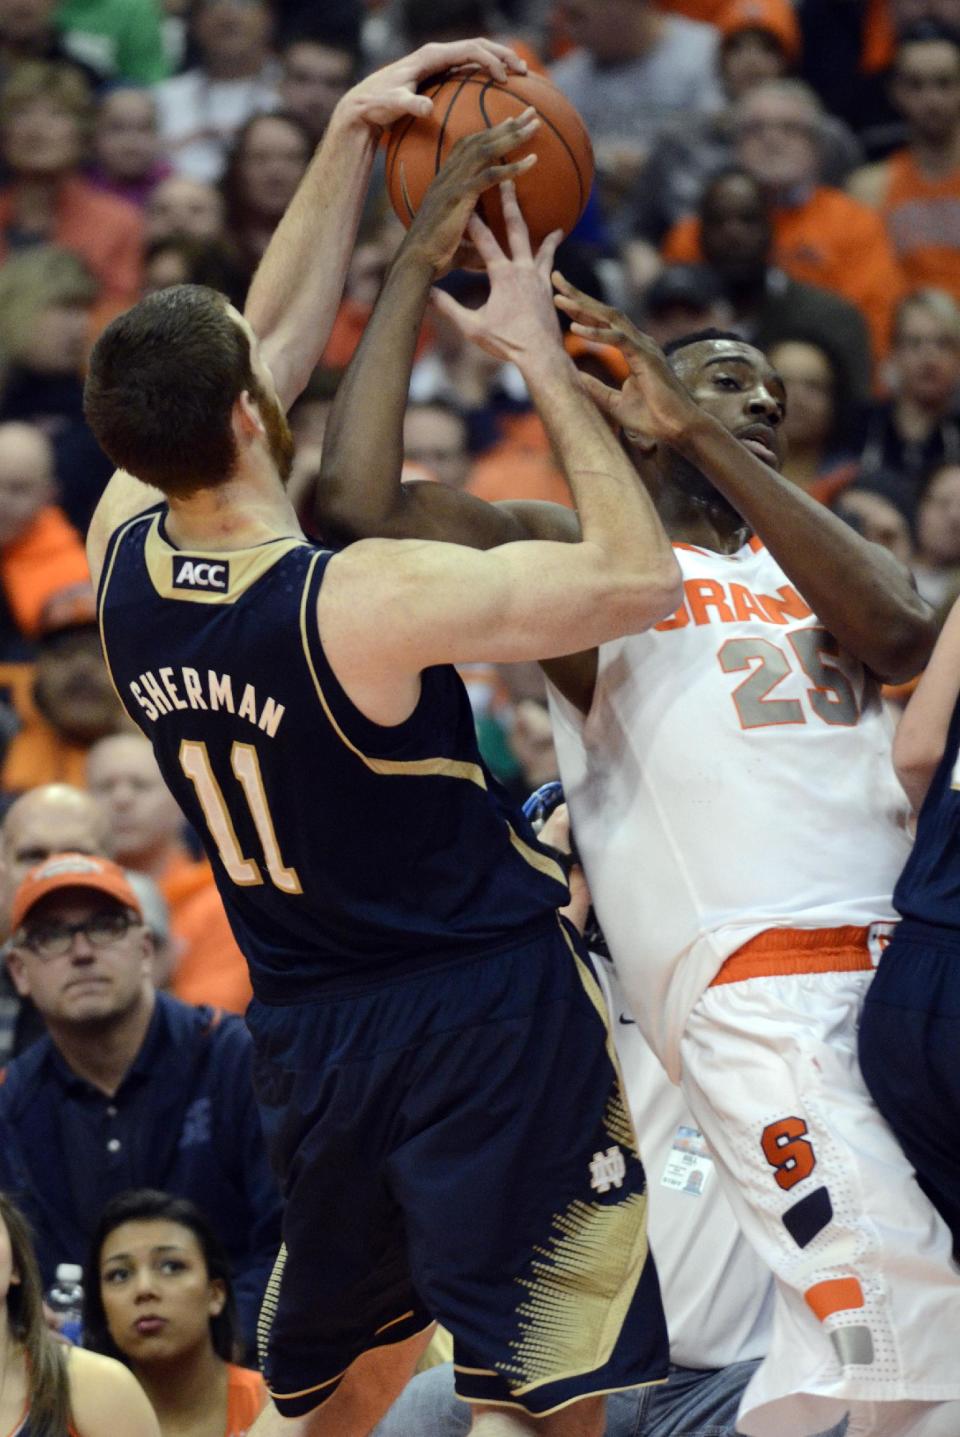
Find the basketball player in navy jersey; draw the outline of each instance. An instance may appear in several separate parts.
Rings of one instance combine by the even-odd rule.
[[[476,219],[469,230],[510,284],[511,314],[501,343],[524,374],[581,508],[583,542],[472,553],[440,543],[370,540],[333,555],[305,541],[283,488],[291,450],[283,409],[299,387],[285,355],[212,291],[186,285],[151,296],[108,327],[92,355],[85,402],[93,430],[118,467],[89,532],[104,649],[118,694],[153,744],[165,778],[205,845],[255,989],[248,1020],[258,1051],[258,1094],[286,1197],[284,1244],[263,1307],[260,1341],[273,1402],[252,1429],[256,1437],[360,1437],[374,1426],[410,1373],[435,1317],[455,1335],[458,1389],[473,1405],[477,1433],[592,1437],[603,1430],[603,1392],[665,1377],[666,1343],[655,1272],[647,1257],[644,1179],[594,981],[555,910],[568,898],[562,870],[488,776],[476,747],[469,702],[452,663],[519,659],[580,648],[653,623],[677,605],[677,566],[652,504],[612,432],[582,393],[561,343],[548,279],[556,235],[533,257],[514,195],[504,194],[514,258],[502,254]],[[532,111],[460,144],[429,193],[396,259],[357,356],[362,369],[400,325],[406,350],[384,353],[406,382],[431,284],[456,255],[479,193],[530,164],[501,162],[534,134]],[[297,303],[293,274],[330,273],[300,194],[266,254],[249,307],[271,335],[298,332],[273,289]],[[329,422],[337,429],[353,388],[349,371]]]
[[[918,1181],[952,1230],[955,1257],[960,1261],[960,601],[956,602],[944,626],[930,662],[906,708],[894,739],[894,767],[918,817],[915,844],[894,893],[894,906],[903,917],[881,959],[866,1000],[859,1035],[860,1064],[870,1092],[916,1170]]]

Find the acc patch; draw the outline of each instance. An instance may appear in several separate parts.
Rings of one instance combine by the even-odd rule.
[[[214,560],[179,554],[173,557],[173,573],[172,584],[174,588],[225,593],[229,591],[229,562],[225,560]]]

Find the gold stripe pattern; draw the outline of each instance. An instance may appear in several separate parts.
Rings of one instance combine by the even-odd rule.
[[[533,1276],[519,1280],[528,1295],[517,1307],[521,1335],[509,1343],[515,1358],[501,1370],[519,1381],[511,1390],[518,1396],[544,1384],[564,1381],[605,1366],[613,1352],[644,1269],[648,1252],[646,1224],[647,1197],[633,1192],[622,1201],[608,1205],[576,1199],[553,1220],[551,1235],[545,1246],[539,1248],[531,1266]]]
[[[511,1389],[517,1397],[542,1385],[563,1381],[603,1367],[610,1359],[640,1281],[648,1256],[647,1195],[630,1191],[621,1201],[606,1204],[577,1198],[553,1219],[550,1238],[536,1250],[531,1265],[532,1275],[518,1280],[528,1295],[517,1307],[520,1335],[510,1343],[514,1361],[501,1371],[518,1383]],[[599,986],[561,925],[583,987],[604,1025],[606,1050],[611,1063],[611,1085],[602,1123],[611,1140],[635,1160],[639,1160],[638,1146],[624,1095],[624,1089],[609,1026],[609,1017]]]
[[[301,636],[303,649],[309,670],[321,707],[328,722],[342,743],[372,772],[383,775],[430,776],[448,776],[472,782],[482,789],[486,789],[486,779],[481,767],[475,763],[439,757],[414,760],[390,760],[370,757],[362,752],[343,732],[329,706],[319,681],[310,650],[307,628],[307,603],[313,571],[321,554],[317,554],[310,565],[304,585],[301,607]]]
[[[483,790],[487,789],[486,777],[480,765],[472,762],[440,757],[410,760],[392,760],[372,757],[364,753],[346,736],[333,714],[324,693],[311,655],[307,627],[307,604],[314,568],[320,557],[318,553],[309,567],[303,590],[300,621],[302,646],[308,667],[321,707],[328,722],[339,739],[369,770],[380,775],[429,776],[450,777],[471,782]],[[528,864],[563,885],[566,881],[563,871],[557,862],[524,842],[507,823],[509,842]]]
[[[513,847],[532,867],[561,884],[566,886],[566,877],[560,865],[545,853],[533,848],[520,838],[508,822],[509,839]]]
[[[560,1411],[589,1397],[602,1396],[645,1388],[666,1385],[668,1378],[661,1378],[643,1382],[632,1383],[627,1386],[587,1388],[548,1408],[537,1410],[538,1420]],[[522,1403],[503,1399],[474,1396],[458,1392],[457,1396],[466,1403],[478,1406],[487,1406],[529,1412]],[[471,1369],[454,1369],[467,1372]]]
[[[128,521],[115,533],[112,552],[107,570],[101,581],[98,606],[98,624],[102,651],[110,683],[124,711],[133,716],[123,699],[114,677],[106,645],[103,622],[107,593],[120,547],[127,532],[145,516],[141,513]]]
[[[266,1361],[269,1336],[278,1307],[281,1283],[287,1258],[287,1248],[285,1243],[281,1243],[262,1301],[258,1316],[256,1335],[259,1364],[262,1370]]]
[[[289,537],[268,542],[251,548],[230,550],[176,549],[165,541],[159,531],[160,517],[158,513],[153,519],[145,540],[144,557],[151,584],[162,598],[211,605],[232,604],[254,583],[288,553],[306,543],[303,538]],[[225,592],[173,587],[173,562],[178,555],[193,557],[212,563],[229,564],[229,589]]]

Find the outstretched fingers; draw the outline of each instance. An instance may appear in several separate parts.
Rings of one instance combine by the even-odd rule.
[[[437,311],[451,321],[465,338],[470,338],[477,327],[474,311],[460,304],[448,292],[434,287],[430,292],[431,303]]]
[[[578,371],[578,378],[581,385],[594,401],[600,409],[619,422],[620,400],[620,391],[607,385],[598,378],[584,371]]]
[[[506,180],[500,183],[500,200],[510,254],[514,260],[533,260],[529,232],[518,202],[515,186],[511,180]]]
[[[486,142],[485,149],[498,157],[527,142],[533,136],[540,124],[540,118],[535,108],[529,105],[523,112],[504,121],[484,132],[480,132],[480,143]]]
[[[409,58],[415,61],[418,74],[422,78],[440,71],[464,65],[473,64],[485,69],[496,81],[505,82],[511,73],[523,75],[527,73],[528,65],[510,46],[482,37],[444,43],[436,42],[426,44]]]
[[[569,283],[558,271],[554,271],[552,278],[556,291],[554,298],[555,305],[570,317],[572,332],[595,342],[609,344],[618,348],[634,372],[640,372],[653,357],[661,355],[659,349],[651,338],[640,331],[622,314],[614,308],[581,292]]]
[[[570,284],[560,272],[555,270],[551,276],[556,292],[554,298],[555,305],[578,324],[587,327],[608,329],[621,327],[623,319],[615,309],[586,294]]]
[[[549,233],[541,244],[535,257],[535,264],[543,279],[549,282],[553,271],[553,267],[557,249],[564,237],[564,233],[560,228]]]
[[[491,266],[499,261],[504,261],[506,257],[494,234],[478,215],[474,213],[468,222],[466,232],[488,270]]]

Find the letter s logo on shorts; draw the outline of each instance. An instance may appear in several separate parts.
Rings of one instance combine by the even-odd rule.
[[[226,593],[229,587],[229,564],[225,561],[213,561],[181,555],[176,555],[173,560],[173,578],[172,583],[174,588],[208,591]]]

